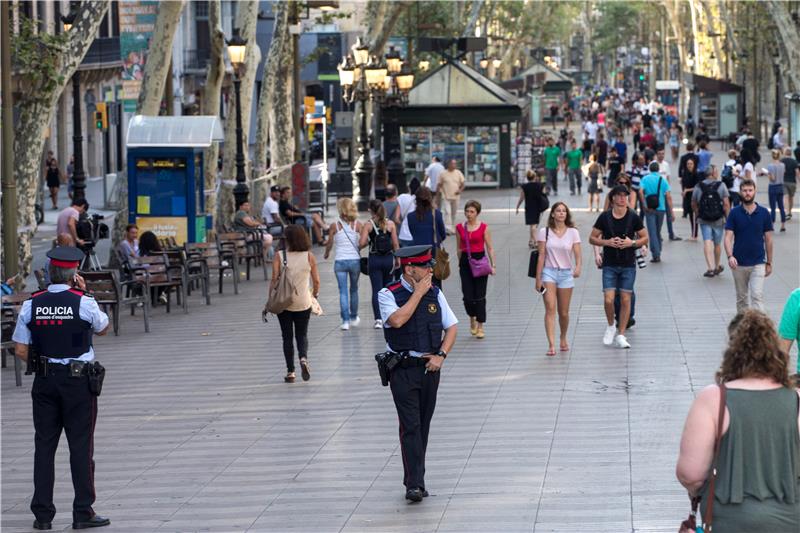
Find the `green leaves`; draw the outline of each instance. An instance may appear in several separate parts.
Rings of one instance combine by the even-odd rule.
[[[20,13],[19,26],[19,32],[12,35],[11,43],[12,67],[16,75],[21,76],[24,80],[25,89],[22,93],[21,100],[32,102],[47,98],[52,91],[64,84],[64,78],[61,72],[62,66],[61,61],[62,55],[66,52],[69,36],[65,33],[55,35],[45,32],[36,32],[35,22]]]

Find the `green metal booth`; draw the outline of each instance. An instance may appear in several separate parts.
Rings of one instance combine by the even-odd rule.
[[[128,194],[129,222],[137,224],[140,232],[151,231],[161,238],[173,237],[178,244],[186,242],[205,242],[207,229],[213,227],[211,214],[206,214],[203,167],[203,152],[214,142],[223,140],[222,128],[216,116],[137,116],[130,119],[127,136]]]

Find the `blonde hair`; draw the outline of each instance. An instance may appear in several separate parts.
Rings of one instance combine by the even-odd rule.
[[[348,197],[342,197],[337,202],[337,207],[340,218],[348,222],[352,222],[356,220],[358,216],[358,214],[356,206],[352,199]]]

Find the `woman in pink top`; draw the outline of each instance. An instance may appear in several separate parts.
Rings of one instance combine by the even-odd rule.
[[[467,222],[457,224],[456,231],[459,259],[459,270],[465,309],[470,319],[470,333],[480,339],[485,338],[484,325],[486,318],[486,295],[488,279],[488,275],[474,277],[469,263],[470,256],[474,259],[481,259],[487,255],[491,266],[491,276],[496,273],[496,263],[494,250],[492,245],[491,234],[486,224],[478,220],[478,216],[481,210],[481,204],[473,199],[465,204],[464,210]]]
[[[539,258],[536,273],[536,290],[543,294],[545,306],[545,327],[549,345],[547,356],[555,356],[555,318],[557,309],[560,328],[560,349],[563,353],[569,350],[567,335],[569,320],[569,309],[575,278],[580,277],[582,260],[581,255],[580,236],[573,223],[569,209],[564,202],[556,202],[551,209],[546,228],[539,229],[538,240]]]

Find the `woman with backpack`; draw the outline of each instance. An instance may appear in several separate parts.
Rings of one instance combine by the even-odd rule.
[[[457,247],[459,256],[459,270],[465,309],[470,319],[470,333],[479,339],[485,338],[484,326],[486,319],[486,296],[488,276],[496,274],[496,260],[491,238],[491,233],[486,223],[479,221],[478,216],[481,210],[481,204],[475,200],[469,200],[465,205],[464,209],[466,221],[456,226]]]
[[[358,284],[360,272],[360,254],[359,239],[361,228],[355,203],[348,197],[342,197],[337,202],[337,207],[339,214],[339,219],[335,224],[331,225],[329,231],[330,235],[325,248],[324,258],[328,259],[332,246],[336,245],[334,268],[339,291],[341,321],[340,330],[349,330],[351,326],[355,327],[359,325],[360,321],[358,314]]]
[[[315,258],[310,252],[311,246],[310,238],[305,228],[293,224],[287,226],[284,231],[286,250],[277,252],[273,260],[270,294],[281,273],[281,269],[286,268],[284,274],[287,278],[290,286],[294,289],[292,301],[285,310],[277,315],[281,330],[283,345],[283,351],[287,367],[287,373],[283,380],[287,383],[295,383],[294,351],[293,338],[296,342],[303,381],[308,381],[310,377],[310,369],[307,359],[308,342],[307,333],[312,304],[312,297],[317,298],[321,286]],[[310,291],[309,279],[314,283]]]
[[[367,223],[363,224],[360,232],[359,247],[364,248],[369,242],[368,272],[372,288],[372,305],[374,317],[374,328],[379,330],[383,328],[378,302],[378,292],[392,280],[392,272],[394,265],[393,251],[399,249],[399,244],[396,226],[393,221],[387,219],[386,212],[383,204],[379,199],[374,199],[369,202],[370,219]]]

